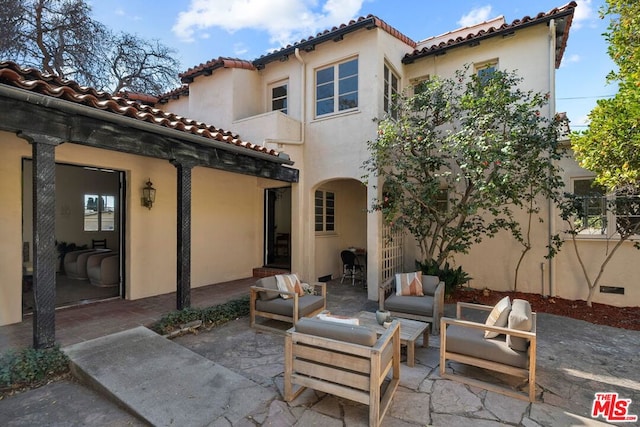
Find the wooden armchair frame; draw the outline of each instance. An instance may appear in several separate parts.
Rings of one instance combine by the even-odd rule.
[[[291,295],[293,300],[293,316],[288,316],[256,309],[256,302],[259,297],[259,292],[276,292],[274,289],[256,286],[250,286],[250,327],[258,329],[262,329],[280,333],[286,332],[277,328],[267,326],[256,322],[256,317],[262,317],[291,323],[295,326],[300,317],[299,306],[299,295],[295,292],[276,291],[277,293]],[[314,292],[317,296],[319,288],[319,295],[323,297],[323,306],[307,314],[307,318],[318,314],[326,309],[326,284],[321,282],[311,284]]]
[[[490,312],[494,306],[458,302],[456,309],[456,319],[443,317],[441,321],[440,372],[440,376],[446,378],[465,383],[470,385],[532,402],[535,401],[536,346],[536,313],[532,311],[532,327],[530,332],[523,331],[504,327],[488,326],[482,323],[462,319],[462,308],[473,309]],[[528,354],[528,368],[521,368],[490,360],[447,351],[447,325],[454,325],[486,331],[492,331],[503,334],[524,338],[529,341]],[[526,379],[528,383],[527,391],[523,393],[508,387],[452,373],[446,371],[446,364],[447,360],[453,361],[503,373]]]
[[[400,378],[400,325],[398,321],[394,321],[384,334],[380,336],[372,347],[296,332],[295,327],[289,330],[285,338],[285,369],[284,386],[285,400],[289,402],[296,398],[306,387],[319,391],[352,400],[369,406],[369,425],[373,427],[379,426],[391,403],[394,394],[398,387]],[[294,385],[299,385],[298,389],[294,391]],[[391,378],[386,377],[391,371]]]

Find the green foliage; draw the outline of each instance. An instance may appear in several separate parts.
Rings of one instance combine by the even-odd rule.
[[[415,260],[416,268],[422,272],[422,274],[427,275],[438,276],[445,284],[445,295],[449,295],[453,293],[455,289],[466,283],[472,279],[465,271],[463,271],[461,266],[452,269],[447,261],[442,267],[432,260],[422,262]]]
[[[599,100],[589,115],[590,121],[589,128],[581,133],[573,133],[571,139],[572,147],[581,166],[597,174],[596,181],[612,190],[627,185],[637,186],[640,181],[640,19],[640,2],[633,0],[607,0],[607,5],[601,10],[601,14],[611,16],[611,21],[605,37],[609,44],[608,53],[618,67],[618,71],[609,73],[608,81],[619,83],[619,89],[614,98]]]
[[[239,317],[245,316],[249,314],[249,297],[245,296],[236,300],[233,300],[226,303],[215,306],[204,308],[187,308],[182,310],[174,311],[164,316],[149,328],[160,334],[166,334],[173,331],[190,322],[200,320],[204,324],[210,326],[214,326],[222,324]]]
[[[69,359],[57,346],[53,348],[40,350],[29,348],[18,351],[8,351],[0,355],[0,387],[5,388],[15,388],[35,386],[69,371]]]
[[[513,214],[518,209],[538,213],[537,199],[555,196],[562,184],[559,174],[552,161],[561,158],[557,147],[556,122],[540,113],[547,105],[548,95],[520,89],[522,80],[515,73],[496,71],[481,78],[465,69],[458,71],[453,79],[432,78],[422,84],[418,94],[400,97],[397,118],[383,120],[379,126],[378,139],[367,144],[372,157],[364,165],[369,177],[377,177],[382,186],[382,197],[374,201],[372,209],[382,212],[384,220],[394,227],[406,229],[415,237],[421,252],[421,259],[434,260],[440,267],[452,253],[467,253],[471,246],[497,234],[501,230],[507,230],[521,242],[525,235]]]

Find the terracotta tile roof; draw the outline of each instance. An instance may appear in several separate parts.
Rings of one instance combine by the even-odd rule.
[[[166,103],[172,99],[177,99],[183,96],[189,96],[189,87],[186,83],[180,87],[160,95],[158,98],[157,102],[161,104]]]
[[[139,92],[135,92],[123,91],[124,92],[119,92],[115,94],[115,96],[123,98],[134,101],[137,101],[143,104],[154,105],[159,101],[159,97]]]
[[[264,55],[253,61],[253,65],[257,68],[264,67],[267,63],[275,61],[294,53],[295,49],[310,51],[314,50],[316,45],[328,41],[336,41],[341,39],[346,34],[353,32],[362,28],[370,29],[379,28],[413,48],[417,46],[416,42],[374,15],[369,15],[365,17],[360,17],[355,20],[351,20],[348,24],[343,24],[339,26],[328,29],[316,35],[287,46],[268,54]]]
[[[566,45],[570,27],[575,9],[578,5],[573,1],[565,5],[551,10],[547,12],[542,12],[534,17],[526,16],[521,19],[515,20],[510,24],[500,20],[501,25],[484,28],[474,32],[475,27],[469,27],[469,31],[465,32],[458,29],[450,34],[459,36],[444,41],[441,36],[436,37],[437,43],[430,45],[406,55],[403,59],[403,63],[407,64],[411,63],[420,58],[428,56],[441,54],[449,49],[465,45],[476,43],[483,39],[511,33],[517,30],[548,21],[566,17],[566,20],[558,26],[556,33],[558,39],[556,47],[556,68],[559,67]],[[429,42],[428,38],[425,42]]]
[[[146,105],[117,96],[113,96],[105,92],[98,91],[93,88],[80,86],[77,82],[62,79],[54,75],[44,74],[37,70],[32,68],[23,69],[13,62],[0,62],[0,84],[11,86],[39,94],[57,98],[101,110],[168,128],[237,146],[275,156],[280,155],[277,151],[268,149],[265,147],[240,140],[236,134],[196,121],[192,120]]]
[[[197,76],[204,75],[211,75],[213,71],[219,68],[237,68],[251,70],[255,70],[254,65],[249,61],[233,58],[219,57],[216,59],[211,60],[189,69],[179,75],[183,83],[191,83]]]

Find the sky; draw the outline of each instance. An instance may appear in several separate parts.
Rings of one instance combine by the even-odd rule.
[[[430,0],[154,0],[89,0],[93,10],[93,17],[113,30],[134,33],[146,39],[157,39],[167,46],[175,49],[182,71],[219,57],[230,57],[253,60],[271,51],[307,38],[361,16],[373,14],[416,42],[437,35],[503,15],[508,23],[565,5],[570,0],[539,0],[532,2],[513,0],[450,0],[445,2]],[[568,113],[572,130],[582,130],[588,122],[588,114],[596,104],[597,99],[614,95],[617,87],[606,83],[606,76],[615,66],[607,54],[607,44],[602,34],[607,30],[609,18],[600,19],[599,11],[605,0],[579,0],[561,66],[556,72],[556,111]]]

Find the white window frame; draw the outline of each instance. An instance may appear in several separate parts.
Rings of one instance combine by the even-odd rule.
[[[397,119],[398,114],[397,107],[399,102],[398,98],[400,83],[400,77],[391,66],[386,63],[385,62],[383,70],[383,109],[386,114],[393,119]]]
[[[352,111],[357,110],[359,105],[359,57],[353,57],[330,65],[321,67],[316,69],[314,74],[315,78],[314,90],[315,112],[315,117],[320,118]],[[354,61],[356,65],[356,70],[355,74],[341,74],[341,65],[345,65]],[[355,105],[343,108],[340,102],[342,97],[354,95],[355,93]],[[346,83],[355,77],[355,90],[342,91],[341,87],[341,83]],[[318,106],[322,101],[327,105],[331,105],[331,110],[326,112],[319,112]],[[319,98],[319,93],[321,89],[327,89],[332,85],[331,93],[323,94],[323,98]],[[327,74],[331,74],[329,70],[333,71],[330,79],[324,80],[319,79],[319,73]],[[331,100],[331,104],[327,103]]]
[[[580,229],[578,233],[578,236],[594,238],[609,238],[617,234],[617,217],[607,206],[607,204],[615,200],[616,195],[608,194],[603,190],[599,192],[595,188],[594,193],[598,194],[602,194],[602,196],[593,196],[600,199],[601,207],[603,211],[602,217],[603,227],[588,227]],[[571,184],[572,191],[575,195],[576,185],[576,181],[589,181],[593,182],[595,178],[591,175],[586,177],[572,177]],[[630,217],[640,220],[640,215],[630,215]],[[613,228],[609,226],[613,224]]]
[[[318,189],[314,193],[314,214],[315,230],[316,234],[336,234],[336,225],[335,221],[336,217],[336,192]]]
[[[274,82],[268,85],[269,111],[280,111],[284,113],[284,114],[288,114],[289,102],[289,83],[288,79],[280,80],[281,81]],[[282,87],[286,88],[284,96],[280,96],[274,97],[274,90]],[[284,100],[284,105],[280,108],[275,108],[274,103],[279,100]]]

